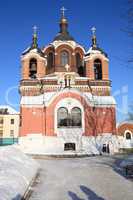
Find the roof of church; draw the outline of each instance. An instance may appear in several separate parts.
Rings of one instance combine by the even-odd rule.
[[[94,53],[99,53],[99,52],[104,55],[106,56],[104,57],[108,57],[107,53],[103,52],[105,51],[99,47],[97,43],[96,30],[95,26],[94,28],[93,26],[91,30],[92,30],[92,42],[91,49],[90,47],[87,53],[86,52],[86,56],[87,56]]]
[[[60,26],[60,30],[59,32],[54,38],[53,42],[49,44],[53,45],[53,43],[57,41],[58,42],[75,42],[75,40],[70,34],[68,30],[68,21],[65,16],[64,13],[65,9],[63,7],[62,10],[62,14],[59,25]],[[85,56],[88,56],[92,54],[99,53],[103,54],[106,57],[108,57],[107,53],[101,48],[99,47],[97,43],[96,33],[96,29],[95,27],[91,27],[93,28],[91,29],[93,34],[92,37],[92,44],[88,51],[86,52]],[[21,54],[24,55],[25,55],[31,51],[33,51],[37,53],[41,56],[44,57],[44,53],[42,49],[38,47],[37,36],[37,28],[35,25],[33,28],[34,31],[33,34],[32,42],[30,46]]]
[[[99,52],[107,57],[108,57],[108,54],[106,52],[105,53],[103,49],[97,46],[96,47],[92,46],[88,51],[86,54],[86,56],[90,55],[91,53],[95,53],[96,51],[100,51]]]
[[[57,40],[66,41],[70,40],[75,41],[73,37],[69,34],[69,32],[64,33],[60,32],[55,36],[54,41],[56,40],[57,42]]]
[[[43,51],[39,48],[37,46],[37,48],[30,46],[32,47],[29,47],[25,50],[23,51],[22,55],[26,55],[28,53],[33,50],[37,52],[35,53],[37,53],[41,56],[44,57],[44,55]]]
[[[69,34],[68,27],[68,22],[64,14],[64,12],[63,12],[61,17],[59,25],[60,25],[60,29],[59,33],[55,36],[54,41],[58,40],[57,41],[59,40],[64,41],[69,41],[67,40],[72,41],[74,41],[74,38]]]
[[[31,47],[29,47],[21,54],[24,55],[25,55],[31,51],[33,51],[37,53],[41,56],[44,57],[44,53],[42,51],[38,46],[38,42],[37,39],[38,41],[37,34],[37,28],[35,25],[33,28],[34,32],[33,33],[32,42],[30,46]]]

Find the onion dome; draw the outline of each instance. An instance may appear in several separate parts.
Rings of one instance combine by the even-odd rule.
[[[59,41],[57,40],[66,41],[74,41],[74,38],[69,34],[68,29],[68,22],[66,18],[65,17],[64,13],[66,9],[64,7],[61,9],[62,13],[61,19],[59,24],[60,26],[60,31],[56,36],[54,39],[54,41]]]
[[[95,54],[93,53],[98,53],[98,52],[105,55],[107,57],[108,57],[107,53],[103,52],[105,51],[99,47],[98,47],[96,35],[96,28],[94,27],[92,27],[91,31],[92,29],[92,43],[91,47],[88,51],[86,55],[86,56],[91,54],[91,53]]]
[[[33,28],[33,34],[31,46],[26,49],[22,54],[22,55],[26,55],[28,53],[33,50],[33,51],[37,52],[40,56],[44,56],[43,52],[42,51],[38,46],[38,41],[37,32],[37,28],[35,25]]]

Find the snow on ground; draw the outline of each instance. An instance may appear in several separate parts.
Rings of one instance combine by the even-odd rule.
[[[121,175],[118,170],[116,170],[116,158],[112,156],[96,156],[92,157],[76,158],[48,159],[44,159],[38,160],[41,166],[40,175],[39,175],[35,185],[32,186],[33,192],[31,195],[30,200],[133,200],[133,182]]]
[[[34,177],[37,172],[39,165],[31,158],[27,156],[23,153],[15,146],[8,146],[6,147],[0,147],[0,200],[20,200],[24,194],[29,184]]]

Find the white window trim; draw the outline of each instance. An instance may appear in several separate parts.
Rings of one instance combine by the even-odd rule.
[[[77,129],[81,129],[83,133],[85,130],[85,118],[84,109],[80,102],[76,99],[70,97],[66,97],[68,98],[65,98],[59,101],[57,104],[55,108],[54,117],[55,115],[54,120],[54,131],[58,136],[58,131],[59,131],[58,127],[57,116],[57,112],[60,107],[64,107],[68,109],[68,113],[70,113],[71,109],[75,107],[77,107],[81,109],[82,122],[82,126],[81,128],[77,128]],[[71,104],[70,106],[68,102],[71,102]],[[74,129],[73,127],[72,129]]]
[[[126,130],[124,133],[124,137],[127,141],[129,139],[126,139],[126,133],[130,133],[131,135],[131,141],[133,137],[133,136],[132,132],[130,130]]]

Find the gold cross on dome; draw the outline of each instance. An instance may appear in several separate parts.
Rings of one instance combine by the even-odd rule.
[[[68,9],[64,8],[64,6],[60,9],[62,13],[62,17],[66,16],[65,15],[65,11]]]
[[[96,28],[94,27],[92,27],[91,30],[94,36],[96,33]]]
[[[33,27],[33,34],[37,34],[37,26],[35,24]]]

